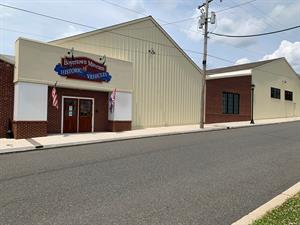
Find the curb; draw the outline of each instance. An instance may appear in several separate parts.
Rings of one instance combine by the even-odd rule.
[[[0,155],[11,154],[26,152],[33,151],[39,151],[57,148],[68,147],[85,145],[90,144],[104,143],[120,141],[132,140],[137,139],[148,138],[166,136],[170,136],[177,135],[194,133],[209,132],[224,130],[230,129],[227,127],[221,127],[219,128],[214,128],[206,130],[202,130],[180,131],[170,132],[166,133],[154,134],[135,135],[128,137],[122,137],[110,138],[98,140],[92,140],[86,141],[74,142],[59,144],[55,144],[43,145],[43,147],[38,146],[38,148],[34,146],[25,148],[23,147],[11,149],[4,150],[0,151]]]
[[[263,216],[268,212],[281,205],[287,200],[295,195],[299,192],[300,192],[300,182],[297,183],[268,202],[259,207],[240,219],[232,224],[233,225],[251,225],[255,220],[259,219]]]
[[[231,129],[248,128],[260,126],[274,125],[284,123],[295,122],[300,120],[296,120],[294,121],[288,121],[260,124],[252,124],[236,126],[222,126],[218,127],[210,128],[206,130],[200,130],[180,131],[176,131],[157,134],[147,134],[135,135],[128,137],[119,137],[96,140],[83,141],[66,143],[58,144],[54,144],[35,146],[31,143],[33,145],[30,147],[21,147],[10,149],[0,150],[0,155],[20,153],[30,151],[39,151],[56,148],[67,147],[78,146],[90,144],[105,143],[109,142],[122,141],[134,139],[148,138],[164,136],[187,134],[193,133],[210,132]]]

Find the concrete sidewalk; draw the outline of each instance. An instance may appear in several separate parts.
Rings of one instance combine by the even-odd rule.
[[[138,138],[149,137],[178,134],[199,132],[203,132],[221,130],[232,128],[238,128],[272,124],[297,121],[300,121],[300,117],[293,117],[291,118],[283,118],[277,119],[259,120],[255,121],[255,124],[250,124],[249,121],[241,122],[218,123],[212,124],[207,124],[204,129],[200,129],[198,124],[196,125],[175,126],[165,127],[161,127],[142,129],[129,131],[116,133],[112,132],[106,132],[71,134],[66,134],[50,135],[46,137],[42,137],[29,139],[0,139],[0,154],[19,152],[34,150],[39,149],[44,149],[57,147],[70,146],[95,143],[114,141],[131,139]]]

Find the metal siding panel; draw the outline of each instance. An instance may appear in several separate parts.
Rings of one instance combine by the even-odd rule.
[[[132,124],[134,128],[145,127],[171,125],[199,123],[200,114],[200,105],[199,101],[201,84],[199,71],[176,49],[142,41],[135,40],[105,32],[99,34],[59,44],[68,47],[74,47],[79,50],[92,52],[100,55],[104,54],[111,57],[133,62],[134,69],[133,80],[133,119]],[[157,28],[152,29],[126,30],[122,29],[114,30],[114,32],[121,32],[127,35],[138,37],[170,45],[171,44]],[[131,25],[133,27],[145,27],[150,25],[145,21],[144,23]],[[157,54],[151,56],[146,52],[153,47]]]

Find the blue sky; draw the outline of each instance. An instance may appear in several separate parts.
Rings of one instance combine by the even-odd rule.
[[[197,16],[201,14],[196,7],[204,1],[183,0],[77,0],[0,0],[0,3],[33,11],[100,28],[149,15],[153,16],[182,48],[199,52],[203,52],[203,39],[202,31],[197,29],[197,19],[190,19],[180,23],[171,24],[167,23]],[[209,30],[219,33],[241,35],[265,32],[282,29],[293,26],[300,25],[300,0],[222,0],[214,0],[210,6],[210,10],[217,13],[217,23],[210,26]],[[274,35],[246,39],[236,38],[219,38],[210,34],[208,49],[209,54],[224,59],[208,58],[208,68],[214,68],[249,62],[277,57],[286,57],[295,70],[300,74],[300,29]],[[14,42],[20,36],[42,41],[48,41],[92,30],[91,29],[45,18],[0,6],[0,54],[14,54]],[[202,56],[188,51],[188,55],[201,67]],[[118,4],[137,12],[120,8],[107,2]],[[243,3],[248,3],[237,7],[232,7]]]

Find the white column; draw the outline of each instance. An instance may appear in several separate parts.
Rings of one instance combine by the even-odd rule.
[[[48,85],[21,82],[15,83],[14,100],[14,121],[47,121],[48,94]]]
[[[116,98],[113,112],[109,112],[111,111],[109,109],[108,120],[113,121],[132,121],[132,93],[124,92],[116,92]],[[110,99],[111,92],[109,93],[109,97]]]

